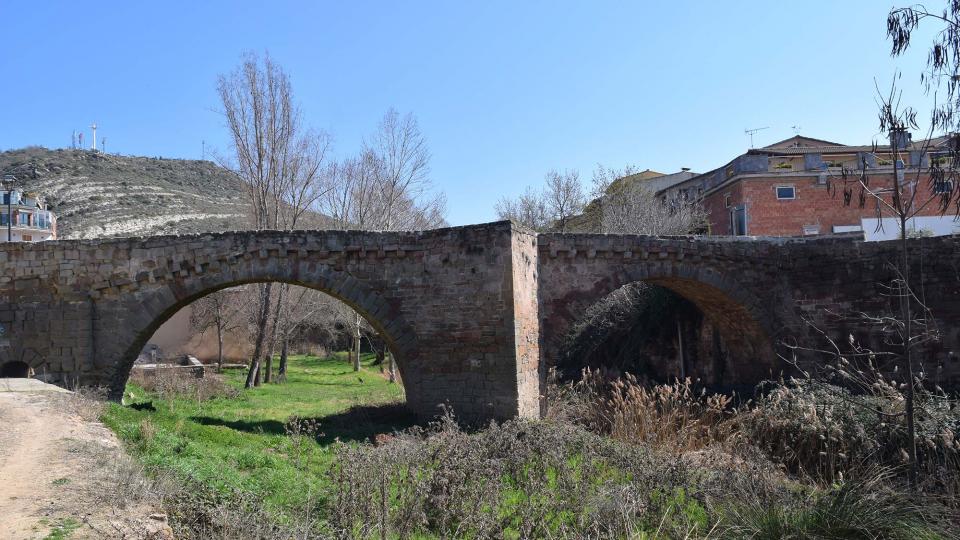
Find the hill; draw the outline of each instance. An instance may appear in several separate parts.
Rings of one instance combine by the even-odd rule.
[[[228,170],[208,161],[122,156],[79,150],[30,147],[0,153],[0,173],[17,176],[17,188],[41,193],[58,217],[58,238],[81,238],[189,233],[243,229],[247,222],[246,201],[241,180]]]

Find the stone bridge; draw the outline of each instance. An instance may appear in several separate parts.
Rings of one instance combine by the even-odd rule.
[[[546,368],[560,353],[564,340],[588,307],[625,284],[641,281],[664,286],[691,300],[719,329],[740,360],[731,368],[734,376],[752,380],[781,370],[774,351],[780,341],[813,339],[805,319],[816,320],[838,332],[850,331],[822,318],[825,311],[880,310],[889,302],[880,285],[891,277],[896,247],[893,243],[865,243],[851,239],[788,240],[691,237],[661,238],[625,235],[533,234],[505,222],[418,232],[270,231],[8,244],[0,246],[0,366],[8,373],[29,365],[36,375],[64,385],[107,385],[114,399],[120,396],[135,358],[156,329],[179,309],[213,291],[242,284],[269,281],[302,285],[328,293],[356,309],[381,333],[396,357],[411,408],[424,417],[435,415],[439,404],[448,403],[463,418],[537,417]],[[960,313],[960,238],[947,237],[912,240],[917,273],[923,271],[924,292],[945,333],[936,360],[945,379],[957,381],[960,369],[952,354],[960,342],[954,323]]]

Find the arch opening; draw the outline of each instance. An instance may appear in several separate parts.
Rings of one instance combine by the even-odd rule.
[[[119,344],[120,358],[110,385],[110,396],[116,400],[122,396],[132,368],[139,358],[143,362],[145,352],[148,356],[147,361],[160,357],[177,356],[178,350],[160,351],[153,358],[149,358],[151,340],[165,324],[178,318],[189,325],[191,307],[206,298],[231,292],[238,297],[239,303],[257,303],[256,291],[250,290],[255,285],[271,283],[289,286],[290,290],[298,289],[323,298],[331,305],[338,305],[356,315],[363,321],[367,348],[375,348],[375,341],[389,352],[399,379],[407,383],[408,378],[405,366],[412,354],[411,340],[405,334],[411,331],[400,315],[393,310],[385,308],[386,302],[373,292],[357,285],[347,294],[339,294],[325,282],[269,277],[254,276],[246,279],[238,279],[221,282],[178,295],[180,298],[163,298],[164,293],[169,295],[169,289],[156,293],[162,300],[141,302],[145,306],[161,305],[160,309],[150,310],[148,306],[149,322],[134,331],[126,344]],[[251,355],[240,357],[245,364],[249,362]],[[281,352],[278,346],[273,351],[273,359]]]
[[[31,369],[27,363],[20,361],[9,361],[0,365],[0,378],[29,378]]]
[[[773,350],[770,330],[766,326],[770,321],[717,287],[692,279],[665,277],[628,282],[593,303],[573,325],[563,340],[558,366],[563,378],[575,378],[583,368],[608,369],[622,373],[630,373],[652,382],[666,382],[688,378],[717,391],[748,391],[762,380],[775,376],[784,369]]]

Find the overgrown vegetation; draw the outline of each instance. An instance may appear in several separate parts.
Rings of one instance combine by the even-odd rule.
[[[543,421],[517,420],[465,430],[450,413],[430,425],[416,426],[401,404],[401,390],[384,379],[367,357],[358,375],[343,355],[329,358],[292,357],[287,385],[270,385],[235,395],[189,389],[200,380],[185,378],[182,387],[161,382],[152,391],[130,384],[127,406],[111,405],[105,416],[156,481],[146,488],[161,498],[181,538],[957,538],[958,432],[960,413],[947,395],[918,393],[918,404],[939,403],[938,413],[922,417],[924,482],[921,497],[908,492],[904,468],[902,427],[885,422],[883,413],[902,408],[902,395],[879,393],[873,412],[838,387],[803,380],[771,384],[761,396],[746,402],[697,390],[691,382],[648,386],[631,377],[609,379],[590,371],[577,383],[550,387],[548,415]],[[242,385],[242,373],[227,373],[226,382],[232,389]]]

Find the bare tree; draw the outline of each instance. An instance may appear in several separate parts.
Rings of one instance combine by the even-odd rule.
[[[303,129],[301,113],[294,101],[289,76],[267,55],[262,58],[249,52],[238,69],[219,78],[217,87],[231,139],[233,158],[228,164],[244,182],[251,203],[253,227],[258,230],[292,227],[300,216],[322,195],[323,190],[317,187],[328,143],[325,136],[317,136]],[[259,286],[255,347],[246,382],[248,388],[260,383],[260,359],[266,344],[270,315],[272,283],[267,283]]]
[[[410,114],[403,116],[391,108],[383,117],[374,135],[366,141],[359,156],[347,159],[329,168],[333,186],[320,201],[323,213],[331,217],[334,226],[341,229],[354,228],[362,230],[396,230],[430,228],[445,225],[446,200],[442,192],[434,192],[429,176],[429,153],[425,139],[414,116]],[[353,321],[351,356],[354,369],[359,370],[359,355],[361,340],[364,333],[364,320],[359,314],[355,314]]]
[[[544,196],[553,228],[560,232],[567,232],[570,219],[582,213],[586,200],[584,189],[580,181],[579,172],[575,170],[566,170],[562,173],[552,170],[546,174]]]
[[[495,207],[499,219],[509,219],[537,231],[568,231],[665,235],[690,234],[702,229],[706,223],[706,214],[698,200],[683,204],[672,204],[659,200],[653,191],[628,180],[636,169],[629,166],[622,169],[607,168],[599,165],[593,175],[592,202],[585,203],[586,193],[577,171],[548,172],[542,193],[530,187],[516,199],[502,198]]]
[[[586,199],[585,192],[579,178],[579,172],[575,170],[567,170],[562,173],[552,170],[545,175],[545,184],[543,190],[538,190],[528,186],[523,194],[514,199],[503,197],[496,203],[495,210],[499,219],[510,220],[536,231],[554,230],[564,232],[568,231],[571,219],[583,212]]]
[[[289,350],[289,343],[291,338],[300,328],[309,327],[325,330],[328,335],[332,337],[337,329],[351,326],[353,310],[338,300],[322,292],[304,287],[291,287],[289,294],[284,300],[283,311],[285,315],[279,324],[280,360],[278,372],[278,382],[284,381],[286,376]]]
[[[243,305],[238,295],[242,294],[242,288],[234,288],[217,291],[201,298],[191,305],[190,323],[192,328],[203,336],[206,331],[211,329],[216,332],[218,344],[217,369],[220,373],[223,363],[224,336],[243,327]]]
[[[653,190],[641,185],[622,182],[611,184],[606,191],[599,199],[599,212],[600,232],[654,235],[677,235],[692,234],[704,228],[707,222],[707,215],[699,201],[668,201],[658,198]]]
[[[515,199],[503,197],[496,203],[495,210],[499,219],[513,221],[535,231],[544,231],[550,226],[545,198],[531,187],[527,187],[526,191]]]

